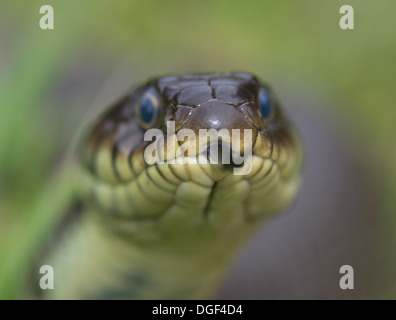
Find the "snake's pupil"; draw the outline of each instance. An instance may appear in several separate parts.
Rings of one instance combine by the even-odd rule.
[[[271,100],[269,94],[264,90],[259,93],[259,104],[263,117],[266,118],[270,115],[271,111]]]
[[[142,121],[146,123],[150,123],[152,121],[154,114],[154,108],[153,103],[150,98],[146,97],[141,102],[141,110],[140,114]]]

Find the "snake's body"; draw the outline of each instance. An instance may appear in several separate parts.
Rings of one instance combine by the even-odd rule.
[[[156,78],[139,87],[122,99],[100,118],[82,145],[82,165],[78,177],[78,193],[84,204],[84,211],[62,234],[41,262],[54,267],[55,289],[42,291],[42,298],[146,298],[150,299],[175,298],[209,298],[218,286],[237,249],[259,224],[271,215],[286,208],[294,198],[300,182],[301,149],[294,133],[269,89],[265,87],[272,100],[271,114],[264,117],[259,105],[259,94],[264,86],[250,73],[225,73],[221,74],[192,74]],[[175,121],[177,130],[187,128],[196,132],[200,129],[251,129],[253,138],[249,147],[253,154],[251,172],[237,176],[228,166],[216,164],[147,164],[143,157],[145,149],[149,143],[142,139],[148,128],[156,128],[167,134],[169,120]],[[141,112],[142,97],[149,88],[158,96],[158,117],[149,123],[141,123],[149,117]]]

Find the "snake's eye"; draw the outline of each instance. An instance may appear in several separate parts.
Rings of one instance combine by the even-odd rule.
[[[271,97],[269,92],[267,88],[261,87],[259,91],[258,99],[258,103],[263,117],[266,118],[267,118],[271,115],[272,109],[273,108],[272,105]]]
[[[160,105],[161,101],[159,95],[154,87],[148,87],[143,93],[137,108],[137,114],[139,123],[143,129],[148,129],[154,126],[158,119],[161,110]]]

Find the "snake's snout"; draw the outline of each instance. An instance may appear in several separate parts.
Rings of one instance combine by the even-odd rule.
[[[217,141],[227,148],[227,145],[232,147],[232,151],[241,152],[245,150],[253,148],[256,139],[259,132],[259,130],[237,106],[218,99],[213,99],[196,108],[182,127],[182,129],[191,129],[201,141],[208,139],[212,146]]]
[[[220,100],[215,99],[209,101],[202,105],[198,106],[190,116],[184,125],[183,128],[194,130],[198,135],[199,130],[208,130],[213,129],[219,131],[223,129],[230,131],[235,130],[243,132],[244,129],[250,129],[257,133],[257,127],[248,121],[246,115],[236,106]]]

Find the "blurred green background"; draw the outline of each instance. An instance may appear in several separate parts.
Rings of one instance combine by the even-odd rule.
[[[0,287],[0,297],[12,297],[20,279],[19,275],[35,246],[44,236],[59,212],[67,205],[70,196],[73,146],[81,129],[101,110],[139,82],[158,74],[194,71],[219,71],[244,70],[256,73],[281,93],[286,91],[308,101],[325,100],[325,104],[312,104],[308,106],[314,112],[332,115],[348,133],[342,136],[358,156],[371,180],[373,192],[380,197],[380,209],[377,213],[387,226],[396,227],[395,211],[396,171],[396,80],[396,38],[395,1],[385,0],[376,3],[370,0],[326,1],[307,0],[295,1],[221,1],[217,0],[185,1],[123,1],[85,0],[7,1],[2,0],[0,6]],[[353,5],[355,15],[355,30],[341,30],[339,26],[339,8],[345,4]],[[55,30],[40,30],[39,25],[39,8],[46,3],[54,7]]]

